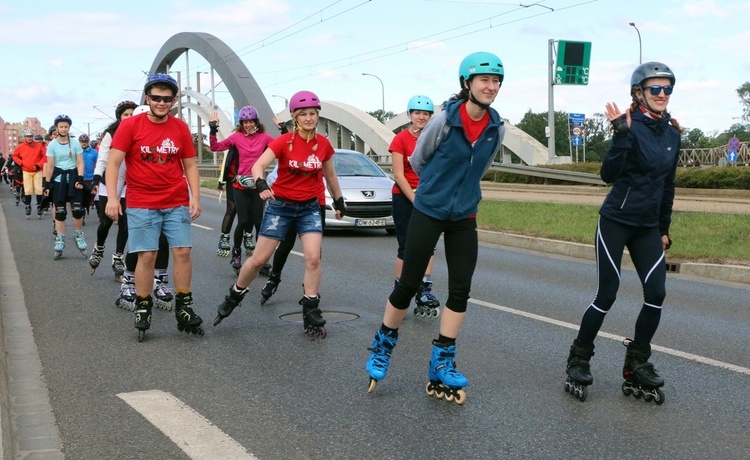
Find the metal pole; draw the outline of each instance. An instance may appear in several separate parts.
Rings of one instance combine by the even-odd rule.
[[[198,163],[202,165],[203,163],[203,145],[202,124],[203,120],[201,118],[197,113],[197,130],[198,152]],[[200,83],[200,76],[201,72],[196,72],[196,89],[199,94],[201,92]]]
[[[286,98],[282,96],[278,95],[272,95],[272,97],[282,98],[285,102],[285,108],[288,109],[289,107],[289,100]]]
[[[554,102],[554,58],[553,54],[555,41],[554,39],[549,39],[548,52],[548,132],[548,161],[555,157],[555,125]]]
[[[367,76],[372,76],[376,78],[377,78],[381,85],[382,105],[382,115],[383,121],[385,117],[385,113],[384,92],[384,85],[382,80],[377,76],[373,74],[367,73],[362,73],[362,75]]]
[[[637,31],[639,43],[639,64],[642,64],[642,46],[641,35],[639,30],[636,26],[634,22],[630,22],[629,25],[633,27]]]

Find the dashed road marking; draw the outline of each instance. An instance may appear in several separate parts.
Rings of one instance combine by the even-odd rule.
[[[214,229],[215,228],[204,226],[199,224],[193,223],[191,223],[191,225],[196,227],[199,228],[206,230],[213,231]]]
[[[198,413],[169,393],[158,390],[151,390],[116,394],[123,400],[161,431],[192,459],[199,460],[227,459],[238,460],[258,460],[255,456],[249,453],[238,443]]]

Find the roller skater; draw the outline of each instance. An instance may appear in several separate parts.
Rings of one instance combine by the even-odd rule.
[[[432,317],[436,318],[439,316],[440,310],[439,312],[440,303],[435,296],[431,293],[432,283],[431,281],[424,281],[415,295],[415,299],[416,305],[414,309],[414,315],[418,317]]]
[[[280,274],[274,272],[270,272],[269,277],[261,292],[262,297],[260,302],[263,306],[277,290],[281,280],[280,278]]]
[[[593,383],[593,378],[590,371],[590,360],[594,353],[594,347],[593,343],[588,345],[582,344],[576,339],[570,349],[566,370],[568,377],[565,383],[565,391],[571,394],[582,402],[586,400],[588,392],[588,386]]]
[[[652,363],[648,361],[651,354],[651,348],[649,344],[641,345],[637,344],[631,339],[626,339],[623,343],[627,348],[625,360],[623,368],[623,377],[625,380],[622,385],[622,392],[627,396],[633,395],[637,399],[643,397],[644,401],[649,402],[653,400],[657,405],[663,404],[665,400],[664,394],[660,388],[664,385],[664,381],[662,377],[657,374]]]
[[[315,337],[325,338],[327,336],[327,332],[324,326],[326,324],[326,320],[322,317],[321,311],[319,308],[320,296],[311,297],[306,295],[298,302],[303,308],[302,314],[303,316],[303,322],[304,332]]]
[[[675,76],[668,66],[659,62],[647,62],[636,67],[630,78],[630,105],[623,114],[614,102],[606,103],[605,115],[610,122],[613,134],[610,147],[602,163],[600,174],[602,181],[613,184],[600,208],[595,240],[598,284],[595,298],[584,312],[574,346],[581,345],[593,348],[593,343],[607,315],[614,303],[623,278],[621,267],[624,250],[628,249],[630,257],[641,284],[643,299],[635,325],[633,338],[625,341],[627,349],[623,371],[622,393],[662,404],[665,398],[660,388],[665,383],[648,361],[652,340],[660,324],[664,300],[666,296],[666,252],[672,244],[669,234],[675,191],[675,175],[680,152],[681,133],[683,129],[667,110],[676,82]]]
[[[191,293],[182,293],[178,292],[175,299],[175,314],[177,321],[177,327],[179,331],[195,335],[204,336],[204,331],[201,326],[202,322],[202,318],[195,313],[191,306],[193,302]]]
[[[158,308],[170,311],[172,310],[172,305],[173,295],[168,286],[168,273],[162,273],[156,275],[154,278],[153,294],[154,298],[154,305]]]
[[[84,235],[82,230],[74,230],[74,240],[77,248],[85,257],[86,255],[87,243],[86,243]]]
[[[54,260],[59,260],[62,256],[63,251],[65,247],[65,243],[66,237],[64,234],[58,234],[55,236],[54,253]]]
[[[89,258],[89,264],[91,268],[90,274],[93,275],[100,264],[103,257],[105,246],[95,245],[91,255]]]
[[[112,267],[115,281],[121,282],[125,271],[125,266],[122,253],[113,253],[112,258]]]
[[[231,249],[230,242],[230,237],[228,233],[222,233],[218,244],[217,255],[223,257],[228,257]]]
[[[223,322],[221,321],[230,315],[234,309],[241,306],[241,302],[248,290],[248,288],[240,289],[235,283],[230,289],[229,295],[225,296],[225,300],[219,306],[217,309],[217,315],[213,323],[214,327]]]
[[[379,328],[372,343],[372,347],[368,349],[371,353],[366,365],[366,369],[370,377],[370,385],[368,389],[368,393],[372,393],[379,381],[385,378],[388,368],[391,354],[397,343],[398,339],[398,335],[397,331],[390,331],[384,332]]]
[[[134,311],[136,295],[134,273],[126,271],[123,276],[120,289],[120,295],[117,300],[116,298],[115,305],[128,311]]]
[[[144,342],[146,332],[150,327],[152,319],[152,307],[153,305],[151,296],[147,296],[146,298],[139,298],[136,306],[134,326],[138,331],[138,342]]]
[[[468,380],[460,373],[455,368],[456,344],[446,345],[435,340],[433,343],[433,350],[428,370],[429,382],[426,387],[426,391],[429,396],[434,396],[439,399],[443,398],[447,401],[454,401],[460,405],[464,403],[466,399],[466,392],[462,389],[468,385]]]
[[[243,243],[245,250],[246,256],[251,257],[255,248],[255,245],[253,241],[253,237],[252,233],[246,232],[245,232],[243,236]]]
[[[241,252],[240,248],[232,248],[232,257],[230,263],[236,274],[237,275],[239,275],[239,272],[242,265],[241,256]]]
[[[9,157],[12,158],[14,165],[18,167],[19,177],[18,182],[23,185],[18,190],[18,196],[23,195],[22,200],[25,205],[26,218],[30,219],[31,211],[32,195],[36,195],[36,204],[39,205],[42,201],[44,185],[44,176],[43,172],[46,161],[45,149],[44,144],[35,140],[34,131],[26,128],[23,132],[23,142],[20,143]],[[20,192],[22,187],[23,193]]]

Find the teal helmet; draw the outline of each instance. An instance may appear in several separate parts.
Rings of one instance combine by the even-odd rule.
[[[485,74],[496,75],[500,77],[501,84],[504,77],[504,70],[502,62],[498,56],[488,52],[475,52],[465,57],[461,62],[459,68],[459,82],[463,88],[463,81],[469,81],[475,75]]]
[[[410,112],[414,110],[419,110],[434,113],[434,105],[432,101],[429,97],[422,95],[415,95],[408,101],[407,108],[407,112]]]

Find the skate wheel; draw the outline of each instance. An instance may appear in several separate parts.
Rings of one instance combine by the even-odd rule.
[[[378,381],[374,379],[373,380],[371,377],[370,382],[368,389],[368,393],[372,393],[375,389],[377,385]]]
[[[661,389],[656,388],[658,389],[655,390],[655,395],[653,399],[656,404],[658,405],[662,405],[664,403],[665,399],[664,394]]]
[[[435,391],[435,395],[438,399],[442,399],[445,395],[445,394],[444,390],[441,384],[440,384],[436,386]]]
[[[465,402],[467,397],[466,392],[462,389],[456,391],[454,399],[455,403],[459,405],[463,405]]]
[[[433,382],[428,382],[426,386],[426,393],[430,396],[434,396],[435,394],[435,389],[433,384],[431,383]]]
[[[91,268],[90,271],[90,275],[93,276],[95,272],[95,268]]]
[[[580,402],[584,402],[587,398],[588,392],[588,390],[586,386],[582,386],[579,391],[577,395],[577,397]]]
[[[625,396],[629,396],[633,393],[632,389],[628,386],[627,382],[623,382],[621,386],[622,391]]]
[[[449,402],[452,402],[454,399],[454,395],[453,391],[449,389],[444,395],[444,399]]]
[[[217,315],[215,319],[214,318],[213,326],[218,326],[216,325],[220,324],[223,319],[224,318],[220,315]]]
[[[146,331],[144,330],[139,330],[138,333],[138,342],[143,342],[145,338]]]
[[[269,298],[269,297],[262,296],[261,301],[260,299],[260,304],[263,305],[266,303]]]
[[[327,331],[324,326],[319,329],[319,334],[320,338],[324,338],[323,339],[327,337]]]
[[[436,308],[433,312],[432,316],[435,318],[438,318],[440,315],[440,309],[438,308]]]

